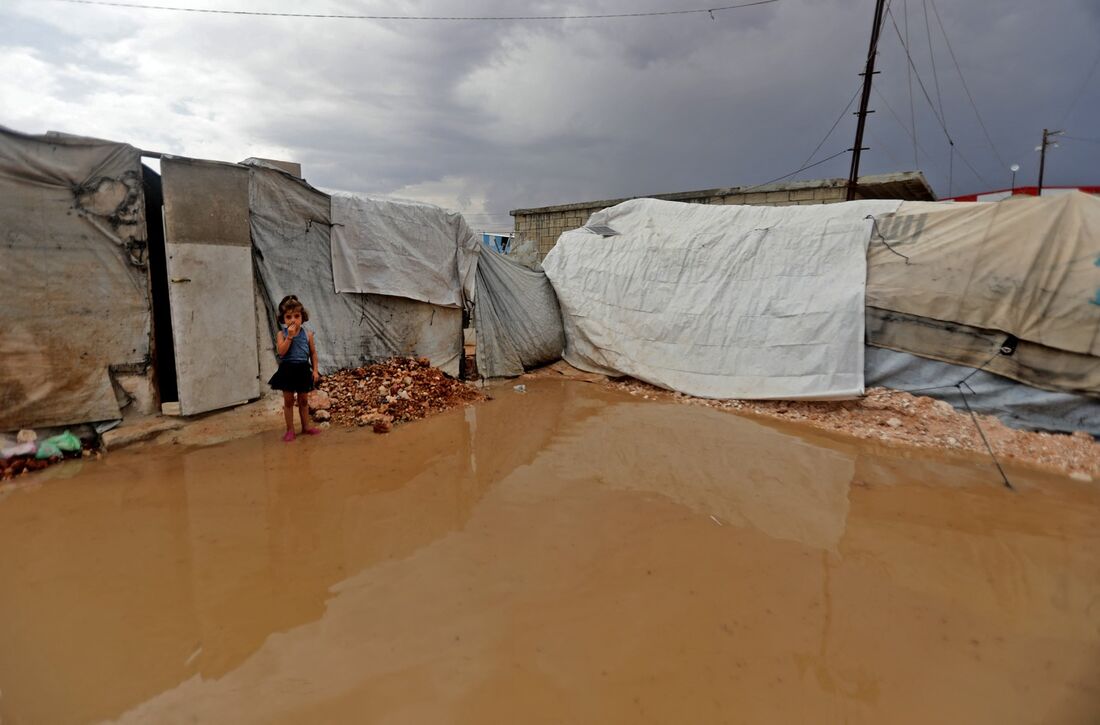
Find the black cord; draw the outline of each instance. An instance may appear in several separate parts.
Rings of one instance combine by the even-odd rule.
[[[905,259],[905,264],[910,265],[910,259],[907,255],[902,254],[892,247],[878,228],[877,219],[872,215],[868,215],[865,219],[872,219],[872,228],[873,234],[877,235],[881,241],[887,248],[890,251],[896,255]]]

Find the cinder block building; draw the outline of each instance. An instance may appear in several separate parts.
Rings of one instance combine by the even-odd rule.
[[[520,240],[533,240],[537,242],[540,258],[545,256],[554,245],[562,232],[583,226],[592,213],[634,198],[651,198],[701,204],[737,204],[775,206],[833,203],[845,200],[847,179],[827,179],[776,183],[749,187],[731,187],[583,202],[513,210],[515,239]],[[898,199],[910,201],[935,201],[936,196],[921,171],[861,176],[856,194],[859,199]]]

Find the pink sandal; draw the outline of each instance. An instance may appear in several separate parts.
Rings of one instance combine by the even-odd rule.
[[[322,431],[318,428],[314,427],[303,429],[302,433],[304,434],[313,436],[320,435]]]
[[[292,431],[287,431],[281,440],[286,443],[293,442],[295,439],[295,433]]]

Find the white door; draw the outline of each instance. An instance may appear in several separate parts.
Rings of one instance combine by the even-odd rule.
[[[248,195],[249,169],[233,164],[167,157],[161,160],[166,253],[173,338],[181,415],[192,415],[245,402],[260,396],[252,255],[249,227]]]

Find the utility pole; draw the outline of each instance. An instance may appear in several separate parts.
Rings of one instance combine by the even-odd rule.
[[[870,42],[863,75],[863,87],[857,125],[855,140],[849,178],[848,182],[846,199],[850,201],[855,199],[858,181],[859,167],[863,138],[868,106],[872,84],[872,78],[875,73],[874,66],[877,53],[877,47],[884,11],[885,0],[876,0],[875,12]]]
[[[1038,195],[1041,196],[1043,186],[1045,166],[1045,155],[1047,147],[1052,145],[1057,147],[1057,144],[1049,139],[1054,136],[1062,135],[1065,131],[1050,131],[1044,127],[1043,132],[1041,145],[1035,149],[1040,152],[1040,163],[1038,181]]]

